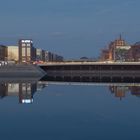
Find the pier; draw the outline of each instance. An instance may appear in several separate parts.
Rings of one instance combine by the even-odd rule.
[[[39,64],[39,65],[47,74],[47,78],[48,80],[59,81],[65,81],[90,82],[140,82],[140,62],[50,62],[43,64]]]

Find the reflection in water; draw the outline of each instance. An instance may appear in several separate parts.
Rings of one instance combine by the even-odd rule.
[[[140,97],[140,85],[138,86],[109,86],[109,91],[110,89],[111,93],[115,94],[115,97],[120,98],[120,100],[125,97],[127,93],[131,93],[131,95],[136,95],[134,96]]]
[[[129,92],[129,87],[125,86],[109,86],[109,90],[110,90],[112,94],[115,94],[115,97],[120,98],[121,101],[123,97],[124,98],[127,92]]]
[[[36,92],[42,90],[45,86],[46,88],[46,84],[40,83],[41,82],[33,83],[27,83],[29,82],[24,83],[20,82],[21,83],[0,83],[0,97],[1,99],[6,97],[7,96],[18,96],[19,100],[19,103],[32,103],[33,101],[33,96],[35,93]]]
[[[92,83],[68,82],[49,82],[45,81],[31,82],[23,81],[25,82],[9,82],[11,83],[4,82],[0,83],[0,98],[2,99],[6,97],[7,96],[18,96],[19,100],[19,103],[24,104],[34,103],[33,102],[33,98],[34,94],[38,91],[40,91],[44,88],[49,85],[73,85],[90,86],[88,85],[97,86],[103,86],[105,85],[109,87],[109,90],[112,95],[113,93],[115,97],[120,99],[121,100],[126,97],[127,94],[129,93],[138,97],[140,96],[140,84],[132,83],[133,84],[123,83],[115,83],[117,84],[111,83]]]
[[[126,97],[127,94],[133,95],[137,97],[140,97],[140,83],[88,83],[84,82],[86,83],[82,82],[49,82],[51,81],[47,82],[42,81],[41,83],[47,83],[47,85],[72,85],[87,86],[107,86],[111,94],[114,94],[115,97],[120,99],[121,100]]]

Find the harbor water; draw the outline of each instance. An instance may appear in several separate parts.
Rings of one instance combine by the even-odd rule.
[[[139,135],[140,121],[139,123],[140,113],[139,109],[140,103],[140,83],[97,83],[65,82],[31,81],[25,81],[25,78],[24,81],[17,82],[17,81],[4,82],[4,81],[0,83],[0,106],[1,122],[0,131],[1,139],[5,140],[14,139],[14,140],[18,139],[23,140],[27,139],[40,140],[94,140],[102,140],[105,138],[111,140],[125,139],[130,140],[135,139],[135,140],[139,139]]]

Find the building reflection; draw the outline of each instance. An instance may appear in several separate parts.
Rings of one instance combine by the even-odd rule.
[[[34,103],[33,102],[33,97],[36,92],[42,90],[45,86],[46,88],[46,84],[38,83],[40,82],[36,83],[23,83],[19,82],[21,83],[0,83],[0,98],[4,98],[8,96],[18,96],[19,100],[19,103],[24,104]]]
[[[62,83],[64,82],[46,82],[41,81],[32,83],[26,82],[22,82],[16,83],[10,82],[12,83],[2,82],[0,84],[0,99],[7,98],[5,97],[12,96],[17,96],[18,98],[18,102],[21,104],[29,104],[33,103],[34,99],[34,94],[39,92],[36,91],[40,91],[44,88],[49,85],[83,85],[87,85],[86,84],[86,83],[69,83],[69,84],[66,82]],[[110,84],[112,85],[108,85],[110,93],[114,95],[114,97],[119,99],[121,100],[126,97],[127,97],[129,93],[131,95],[133,96],[140,97],[140,84],[133,85],[125,84]],[[97,84],[92,83],[91,85],[96,86],[99,85],[96,83]],[[87,83],[88,86],[89,84],[90,85],[89,83]],[[100,83],[98,84],[100,85]]]
[[[131,94],[136,96],[140,96],[140,86],[134,86],[136,87],[131,87]]]
[[[130,94],[138,97],[139,96],[140,98],[140,86],[109,86],[109,89],[112,94],[114,94],[115,97],[120,99],[121,101],[125,96],[126,98],[126,96],[129,92]]]

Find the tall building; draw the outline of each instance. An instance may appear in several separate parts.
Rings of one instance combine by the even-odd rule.
[[[7,46],[7,60],[10,61],[14,61],[18,62],[19,60],[19,47],[17,46]]]
[[[19,41],[19,61],[20,63],[25,62],[26,63],[30,63],[36,60],[36,51],[34,47],[33,46],[33,41],[29,39],[22,39],[20,40]]]

